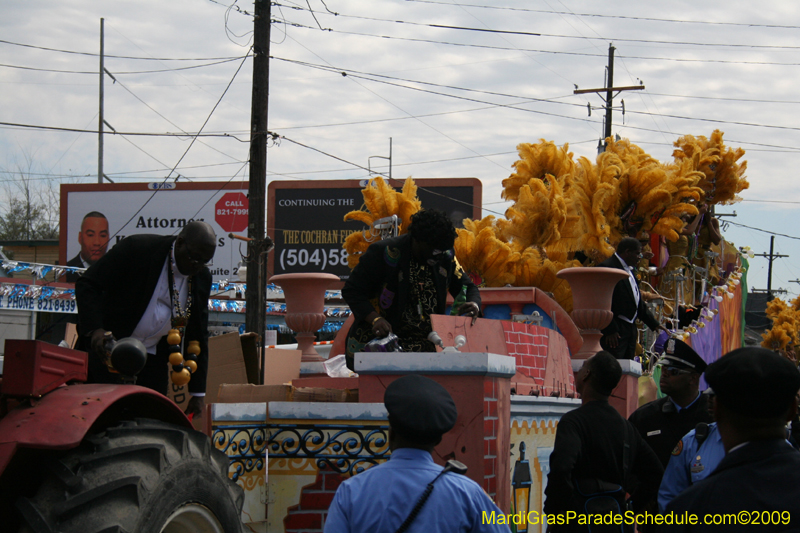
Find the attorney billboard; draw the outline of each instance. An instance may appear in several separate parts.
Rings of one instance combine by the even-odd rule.
[[[210,223],[217,235],[217,250],[210,268],[214,281],[229,280],[238,281],[237,273],[238,265],[246,251],[246,245],[239,241],[231,242],[228,236],[230,232],[245,234],[249,209],[246,182],[156,183],[121,184],[61,184],[61,222],[59,264],[83,268],[90,266],[125,237],[137,234],[177,235],[186,223],[193,220],[200,220]],[[78,276],[70,276],[67,281],[74,281]]]

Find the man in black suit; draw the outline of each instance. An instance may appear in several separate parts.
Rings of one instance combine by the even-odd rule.
[[[549,516],[564,515],[572,510],[584,516],[587,497],[595,500],[596,504],[604,503],[613,505],[611,499],[620,505],[615,509],[604,508],[594,511],[603,514],[610,509],[613,515],[625,512],[625,495],[631,493],[635,511],[639,512],[654,504],[663,469],[655,454],[630,423],[608,404],[608,398],[621,379],[622,370],[618,361],[609,352],[601,351],[586,360],[575,377],[575,386],[581,396],[581,406],[563,415],[559,423],[550,462],[544,510]],[[596,531],[595,527],[572,523],[559,527],[551,526],[547,531]]]
[[[67,267],[88,268],[106,253],[109,239],[109,233],[108,222],[105,215],[97,211],[93,211],[86,214],[82,220],[81,227],[78,236],[78,241],[81,247],[79,253],[73,258],[66,263]],[[67,272],[66,277],[67,282],[74,283],[81,275],[75,272]]]
[[[89,351],[89,381],[96,383],[120,383],[119,375],[109,372],[104,362],[104,337],[110,331],[116,338],[133,337],[143,341],[148,352],[147,364],[137,377],[137,384],[153,389],[163,394],[167,394],[169,346],[166,341],[166,334],[172,327],[182,327],[183,355],[191,340],[199,341],[201,351],[198,357],[197,368],[188,385],[192,397],[186,412],[202,416],[208,364],[208,306],[212,277],[207,266],[213,258],[216,248],[216,237],[211,226],[204,222],[194,221],[187,224],[178,236],[136,235],[125,238],[89,268],[75,283],[79,317],[80,348]]]
[[[630,237],[625,237],[619,243],[615,254],[597,266],[620,269],[628,272],[628,279],[623,279],[616,284],[612,299],[612,312],[614,316],[611,323],[602,332],[601,345],[603,349],[610,352],[618,359],[633,359],[635,355],[635,349],[638,339],[638,332],[634,322],[637,318],[643,322],[652,330],[660,330],[667,331],[653,316],[648,310],[640,294],[638,283],[634,274],[633,270],[641,257],[641,244],[637,239]]]
[[[693,526],[678,522],[664,528],[665,531],[798,531],[800,524],[800,485],[796,481],[800,476],[800,455],[786,440],[786,424],[797,412],[797,394],[800,387],[800,373],[792,362],[764,348],[747,346],[728,353],[707,368],[706,379],[716,396],[712,411],[727,455],[709,476],[688,488],[668,504],[666,510],[678,517],[692,512],[700,517],[699,523]],[[722,526],[703,523],[706,516],[729,518]]]

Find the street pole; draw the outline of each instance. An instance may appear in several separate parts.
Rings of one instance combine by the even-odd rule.
[[[266,256],[273,242],[266,235],[265,211],[266,197],[266,179],[268,124],[269,68],[271,0],[255,0],[253,59],[253,81],[252,86],[249,197],[248,241],[245,327],[247,331],[259,333],[261,350],[261,372],[259,382],[263,383],[265,356],[267,262]]]
[[[612,105],[614,96],[612,90],[613,86],[614,54],[615,48],[610,43],[608,54],[608,65],[607,70],[608,74],[607,79],[606,104],[606,114],[604,139],[607,139],[612,136]],[[606,140],[604,145],[604,149],[607,148],[607,140]]]
[[[103,184],[103,153],[104,149],[103,145],[104,115],[104,18],[100,18],[100,43],[99,66],[99,110],[98,133],[98,183]]]
[[[776,236],[772,235],[770,241],[770,250],[769,254],[761,253],[763,254],[754,254],[755,256],[764,257],[768,258],[769,261],[768,272],[767,289],[768,301],[771,301],[773,298],[773,293],[778,291],[772,291],[772,265],[774,260],[778,258],[784,258],[789,257],[788,255],[774,254],[774,242]]]
[[[604,138],[598,148],[599,153],[604,151],[607,146],[607,139],[612,136],[612,118],[614,93],[633,90],[644,90],[645,86],[641,84],[637,86],[627,86],[613,87],[614,57],[615,47],[611,43],[609,46],[607,71],[608,73],[606,86],[601,88],[585,89],[575,89],[572,94],[597,93],[605,102],[605,107],[606,113],[605,117]],[[622,108],[624,116],[624,99]],[[605,98],[600,94],[605,92]],[[591,116],[591,105],[589,108]]]

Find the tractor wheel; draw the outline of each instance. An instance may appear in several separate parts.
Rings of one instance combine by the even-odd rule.
[[[26,524],[21,531],[39,533],[187,533],[191,532],[238,533],[242,531],[240,514],[244,498],[242,489],[227,477],[229,461],[225,455],[212,447],[208,438],[200,432],[153,420],[139,419],[123,422],[100,433],[88,436],[80,447],[47,465],[48,475],[33,498],[18,498],[16,506]]]

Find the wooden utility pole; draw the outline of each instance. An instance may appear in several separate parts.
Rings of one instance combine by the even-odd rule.
[[[645,90],[645,85],[613,87],[614,55],[615,47],[611,43],[609,47],[606,86],[602,88],[588,89],[575,89],[573,94],[598,93],[606,92],[605,98],[601,97],[604,100],[606,113],[605,118],[604,138],[603,151],[607,146],[607,140],[612,134],[612,120],[613,100],[615,96],[615,92],[618,94],[623,91],[638,90]],[[624,100],[622,110],[624,115]]]
[[[266,201],[266,175],[268,128],[269,67],[271,6],[271,0],[255,0],[253,80],[252,86],[249,197],[248,250],[247,261],[246,312],[245,324],[246,330],[260,334],[262,370],[264,366],[264,346],[266,326],[266,303],[267,265],[266,256],[272,245],[272,241],[266,234],[265,209]],[[260,381],[263,383],[263,370]]]
[[[103,153],[104,149],[103,145],[104,115],[104,18],[100,18],[100,43],[99,66],[99,110],[98,133],[98,183],[103,184]]]
[[[768,301],[773,299],[773,293],[778,291],[772,291],[772,264],[775,259],[780,258],[784,258],[789,257],[788,255],[774,254],[774,242],[776,236],[772,235],[770,241],[770,250],[769,254],[761,253],[763,254],[754,254],[755,256],[766,257],[769,261],[768,272],[767,289]],[[784,290],[779,292],[785,292]]]

